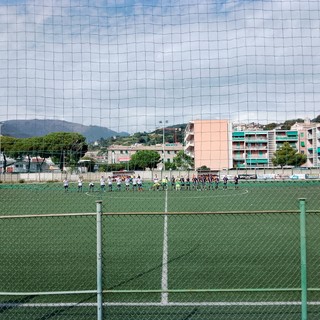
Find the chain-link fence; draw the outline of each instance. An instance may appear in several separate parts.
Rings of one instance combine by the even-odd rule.
[[[145,193],[144,208],[135,207],[119,193],[96,202],[94,198],[87,197],[85,209],[93,208],[89,213],[61,213],[59,202],[51,206],[59,213],[51,214],[32,214],[28,211],[18,215],[10,211],[0,219],[0,271],[0,319],[196,319],[317,319],[320,314],[319,300],[320,248],[320,212],[313,209],[306,211],[304,200],[295,199],[297,210],[241,211],[218,212],[172,211],[175,193],[166,191]],[[109,208],[116,209],[115,202],[119,204],[120,212],[110,212]],[[137,192],[134,199],[144,198],[142,193]],[[157,210],[151,211],[151,202]],[[79,209],[75,203],[74,211]],[[105,196],[100,193],[96,198]],[[124,210],[126,202],[129,206]]]

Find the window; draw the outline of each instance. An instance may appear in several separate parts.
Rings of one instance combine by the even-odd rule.
[[[304,137],[304,133],[301,133],[300,136],[303,137]]]
[[[302,141],[301,143],[301,147],[305,147],[305,142]]]

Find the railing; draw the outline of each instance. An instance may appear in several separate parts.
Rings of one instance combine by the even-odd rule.
[[[300,313],[303,320],[307,319],[309,306],[313,315],[320,314],[316,297],[320,289],[318,277],[313,276],[319,273],[319,259],[312,254],[319,251],[320,216],[318,211],[306,212],[305,199],[299,199],[299,210],[282,211],[182,212],[130,212],[102,213],[102,201],[97,201],[96,213],[4,216],[0,218],[2,241],[2,262],[0,308],[2,319],[19,319],[19,313],[23,310],[24,319],[43,319],[55,314],[62,314],[69,319],[118,319],[130,314],[142,314],[155,318],[172,319],[173,314],[188,314],[195,309],[200,318],[213,311],[222,317],[230,313],[253,314],[273,313],[277,317],[289,319],[293,313]]]

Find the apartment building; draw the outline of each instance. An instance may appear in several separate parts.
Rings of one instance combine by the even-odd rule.
[[[296,149],[298,148],[298,131],[294,130],[278,130],[265,131],[234,131],[232,134],[232,139],[233,167],[238,168],[265,167],[273,167],[272,160],[275,151],[281,148],[285,142],[289,142],[292,147]]]
[[[154,151],[158,152],[162,160],[168,163],[172,162],[174,157],[176,156],[179,151],[183,150],[183,145],[179,143],[169,143],[165,144],[159,144],[155,145],[147,146],[141,144],[137,144],[129,146],[117,145],[112,145],[108,147],[108,155],[107,160],[108,164],[120,163],[124,163],[129,162],[132,155],[138,151],[147,150]]]
[[[194,158],[195,168],[206,166],[213,170],[221,170],[227,168],[244,168],[267,167],[273,167],[272,159],[276,151],[283,146],[284,142],[289,142],[291,146],[301,152],[301,148],[305,148],[308,156],[308,166],[320,166],[320,124],[316,125],[313,123],[311,127],[307,127],[303,130],[298,128],[294,130],[281,130],[277,129],[265,131],[254,128],[251,130],[242,130],[238,126],[232,129],[232,125],[226,120],[196,120],[190,121],[186,128],[185,135],[185,145],[184,149],[187,154]]]
[[[199,168],[205,166],[213,170],[219,170],[232,167],[232,127],[230,122],[226,120],[195,120],[189,122],[186,128],[184,141],[185,147],[184,146],[185,153],[195,159],[194,160],[195,168]]]
[[[306,138],[307,140],[306,144],[307,154],[307,161],[306,165],[309,167],[320,167],[320,124],[318,124],[313,127],[308,129],[307,132]]]
[[[296,123],[290,128],[299,131],[299,151],[302,153],[307,155],[307,161],[305,166],[310,167],[320,167],[320,123],[310,123],[310,119],[306,119],[303,123]]]

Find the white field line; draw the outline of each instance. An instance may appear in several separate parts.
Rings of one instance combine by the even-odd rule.
[[[166,303],[158,302],[107,302],[103,303],[103,306],[112,307],[124,307],[122,306],[131,307],[192,307],[201,306],[208,307],[212,306],[217,307],[240,306],[250,306],[254,307],[265,306],[300,306],[302,302],[298,301],[275,301],[273,302],[170,302]],[[0,303],[0,308],[36,308],[43,307],[41,308],[54,307],[96,307],[98,303],[74,303],[69,303]],[[320,306],[320,301],[310,301],[307,305]]]
[[[229,193],[229,191],[228,190],[212,191],[212,193],[209,191],[203,191],[200,192],[194,191],[177,191],[172,194],[180,193],[184,194],[188,194],[188,195],[187,199],[200,199],[217,198],[232,197],[244,195],[250,192],[247,188],[240,192],[241,191],[237,190],[230,189],[235,192]],[[117,200],[118,199],[123,199],[128,200],[133,199],[132,197],[115,197],[111,199]],[[135,199],[142,200],[146,200],[146,198],[144,197],[134,197],[134,200]],[[95,196],[90,193],[86,192],[85,194],[88,196]],[[194,193],[196,193],[198,196],[188,196]],[[200,196],[201,192],[202,192],[203,195],[204,196]],[[154,199],[160,199],[156,197],[155,197]]]
[[[164,221],[163,242],[163,251],[162,266],[162,270],[161,287],[162,291],[167,291],[168,289],[168,218],[167,214],[168,210],[168,193],[166,188],[165,195],[165,210]],[[161,303],[163,304],[167,304],[168,302],[168,292],[162,292],[161,297]]]

